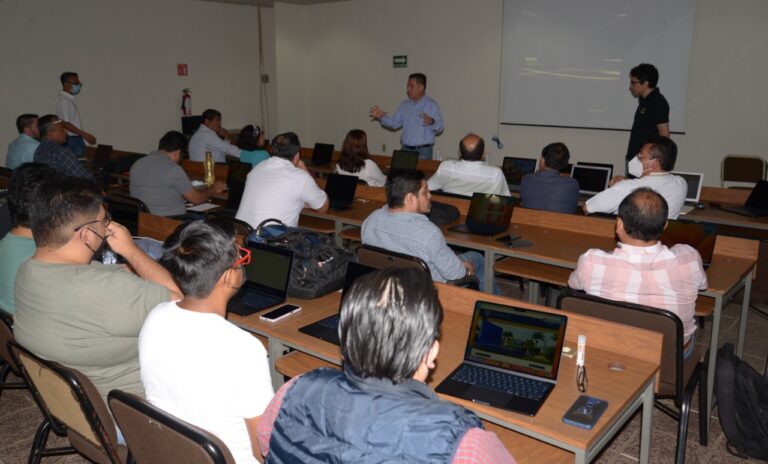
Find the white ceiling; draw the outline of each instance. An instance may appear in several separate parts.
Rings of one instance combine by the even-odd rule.
[[[241,4],[270,7],[274,5],[275,0],[199,0],[201,1],[205,1],[222,3]],[[302,5],[306,5],[345,1],[349,0],[277,0],[284,3],[288,3]]]

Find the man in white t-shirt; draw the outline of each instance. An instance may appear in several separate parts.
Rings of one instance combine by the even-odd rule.
[[[659,193],[666,201],[668,205],[668,219],[676,219],[684,204],[687,191],[687,183],[682,177],[671,174],[675,164],[677,155],[677,146],[670,138],[663,136],[655,136],[645,143],[640,151],[628,164],[629,173],[637,178],[627,179],[621,176],[614,177],[609,183],[610,187],[589,199],[584,206],[584,214],[601,213],[616,214],[623,199],[638,188],[647,187]]]
[[[236,245],[234,231],[223,226],[199,221],[182,224],[166,241],[164,254],[159,262],[169,271],[185,296],[180,300],[160,304],[147,316],[139,338],[139,352],[142,381],[148,401],[169,413],[213,433],[227,445],[237,463],[256,463],[260,454],[256,434],[256,423],[273,396],[266,350],[258,339],[226,320],[226,304],[244,283],[243,266],[250,261],[250,253]]]
[[[245,221],[255,228],[266,219],[278,219],[288,226],[297,227],[300,213],[305,206],[320,212],[327,212],[329,204],[326,193],[320,189],[299,157],[301,146],[297,134],[289,132],[273,137],[271,158],[260,163],[251,170],[247,177],[244,192],[235,218]]]
[[[202,114],[202,122],[191,138],[189,144],[189,157],[191,161],[201,162],[204,161],[206,152],[211,152],[215,163],[225,163],[227,155],[239,158],[241,154],[240,148],[228,142],[227,138],[229,134],[227,130],[222,127],[222,116],[220,112],[214,109],[207,109]]]
[[[509,196],[510,194],[507,182],[502,171],[499,167],[489,165],[484,162],[484,140],[475,134],[469,134],[461,140],[459,147],[461,155],[461,160],[448,160],[441,162],[437,171],[428,181],[428,187],[430,191],[441,190],[448,193],[471,196],[476,192]]]
[[[66,147],[79,157],[84,155],[85,142],[91,145],[96,144],[96,137],[82,129],[81,117],[76,103],[75,96],[79,94],[82,88],[82,84],[77,73],[69,71],[60,74],[60,81],[62,86],[62,90],[56,100],[55,105],[55,113],[62,122],[63,127],[68,130]]]

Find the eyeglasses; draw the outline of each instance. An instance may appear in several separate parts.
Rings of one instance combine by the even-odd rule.
[[[588,385],[588,381],[587,374],[585,366],[577,366],[577,386],[580,392],[586,392]]]
[[[246,266],[251,263],[251,250],[243,247],[237,246],[238,258],[232,266],[234,269],[238,269],[245,265]]]
[[[630,84],[633,85],[639,85],[641,82],[637,80],[630,80]]]
[[[102,222],[105,228],[108,227],[111,222],[112,219],[110,214],[109,211],[105,211],[105,215],[104,219],[99,219],[87,222],[78,226],[74,229],[74,232],[78,232],[80,230],[84,227],[91,224]]]

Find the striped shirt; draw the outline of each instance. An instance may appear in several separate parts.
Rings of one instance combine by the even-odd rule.
[[[669,248],[659,242],[655,245],[644,247],[633,246],[621,243],[610,253],[597,249],[590,249],[579,258],[576,270],[571,274],[568,283],[571,288],[583,290],[587,293],[612,300],[639,304],[668,310],[678,315],[683,324],[686,344],[697,328],[694,316],[696,299],[699,291],[707,288],[707,279],[699,253],[693,248],[687,245],[679,244]]]
[[[465,434],[459,443],[453,458],[450,464],[514,464],[517,463],[501,442],[496,434],[479,428],[471,428]],[[285,395],[288,390],[299,377],[295,377],[279,389],[260,418],[257,428],[260,451],[266,457],[269,452],[269,445],[272,431]]]

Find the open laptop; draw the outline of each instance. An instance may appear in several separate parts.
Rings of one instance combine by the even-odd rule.
[[[251,263],[245,266],[246,281],[243,286],[233,298],[228,302],[227,311],[243,316],[247,316],[275,305],[282,303],[286,300],[294,253],[286,249],[248,241],[247,247],[251,252]]]
[[[328,197],[330,209],[338,211],[350,209],[353,203],[358,180],[358,176],[351,176],[332,173],[328,175],[325,188],[325,191]]]
[[[534,173],[538,162],[537,159],[512,157],[505,157],[502,166],[502,171],[508,184],[510,190],[519,192],[522,178],[527,174]]]
[[[338,313],[316,322],[300,328],[299,331],[312,336],[336,345],[340,345],[338,330],[340,316]],[[356,280],[364,275],[376,270],[377,268],[365,265],[355,262],[349,262],[342,291],[342,302],[347,291]]]
[[[607,188],[610,177],[611,170],[606,167],[582,165],[578,164],[572,166],[571,173],[571,177],[577,180],[579,183],[580,194],[587,195],[594,195],[601,192]]]
[[[315,143],[310,162],[310,165],[315,166],[326,166],[330,164],[332,157],[334,149],[334,144]]]
[[[700,223],[686,222],[678,220],[668,220],[667,226],[660,238],[661,243],[669,247],[678,244],[686,244],[691,246],[697,250],[701,256],[704,267],[708,268],[711,263],[717,236],[717,225],[710,223]]]
[[[768,216],[768,181],[761,180],[757,182],[749,196],[744,206],[721,206],[722,210],[727,211],[746,216],[753,217],[757,217]]]
[[[476,301],[463,363],[434,389],[440,393],[532,416],[536,414],[556,384],[568,317],[562,314],[550,313],[482,301]]]
[[[609,178],[610,179],[613,175],[613,171],[614,167],[613,164],[604,163],[582,162],[577,162],[576,165],[582,166],[603,167],[609,169],[608,179]]]
[[[703,173],[679,172],[672,171],[671,174],[681,177],[687,182],[687,190],[685,200],[685,205],[681,210],[681,214],[686,214],[695,208],[699,204],[701,189],[703,182]]]
[[[98,144],[95,151],[93,158],[91,161],[91,165],[95,168],[100,170],[105,168],[112,154],[113,150],[113,146],[107,145]]]
[[[466,223],[451,227],[449,230],[457,232],[468,233],[478,235],[494,235],[506,231],[509,226],[515,204],[515,198],[510,196],[505,196],[492,194],[474,193],[470,205],[466,221]]]
[[[398,169],[401,170],[413,170],[417,169],[418,157],[418,152],[414,151],[400,150],[395,150],[394,149],[390,166],[390,171]]]

